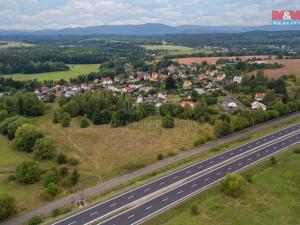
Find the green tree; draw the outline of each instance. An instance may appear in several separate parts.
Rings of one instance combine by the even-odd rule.
[[[49,170],[43,175],[43,182],[46,188],[50,183],[53,183],[58,184],[60,180],[60,175],[59,171],[55,168],[53,168]]]
[[[17,211],[16,206],[16,202],[14,197],[4,193],[2,194],[0,194],[0,221],[2,221],[7,218],[14,214]]]
[[[71,123],[71,117],[69,113],[65,112],[64,114],[63,112],[61,123],[62,123],[62,127],[69,127]]]
[[[222,189],[225,194],[233,197],[237,197],[242,194],[242,193],[244,189],[245,181],[243,177],[241,175],[229,173],[229,174],[226,175],[225,179],[222,184]]]
[[[170,76],[166,79],[165,84],[165,88],[168,90],[172,90],[177,89],[177,87],[175,79],[171,76]]]
[[[58,185],[56,183],[52,183],[52,182],[48,184],[47,189],[47,193],[52,197],[54,197],[58,194],[59,190]]]
[[[111,122],[111,127],[116,127],[114,128],[121,126],[121,120],[120,113],[118,112],[114,112],[112,115],[111,121],[110,124]]]
[[[74,117],[78,115],[80,110],[78,103],[74,100],[71,100],[67,105],[67,112],[71,115],[69,116]]]
[[[54,114],[53,115],[52,122],[56,124],[57,123],[59,123],[60,119],[59,113],[58,110],[55,110]]]
[[[55,147],[53,141],[47,138],[43,138],[36,140],[36,141],[33,147],[33,149],[34,157],[38,160],[45,160],[52,159],[55,155]]]
[[[191,214],[194,215],[198,215],[199,213],[199,209],[197,205],[192,205],[191,210]]]
[[[82,120],[81,118],[80,124],[80,128],[85,128],[89,127],[90,123],[89,125],[89,122],[87,118],[83,118]]]
[[[29,122],[24,118],[22,117],[18,117],[17,119],[8,124],[7,129],[7,137],[11,140],[15,138],[15,133],[18,127],[22,126],[24,124]]]
[[[32,152],[36,141],[41,138],[43,138],[43,136],[42,132],[41,132],[32,125],[28,124],[23,124],[22,126],[17,129],[14,142],[15,142],[16,146],[19,150],[28,152]]]
[[[38,165],[34,162],[30,161],[23,161],[17,168],[16,173],[16,177],[17,181],[23,184],[32,184],[40,180],[41,176],[41,170]]]
[[[9,117],[9,115],[7,111],[8,110],[0,110],[0,123],[4,120]]]
[[[162,120],[162,127],[167,128],[174,128],[175,124],[174,119],[169,115],[165,116]]]
[[[222,137],[227,135],[231,133],[232,132],[231,129],[230,123],[226,121],[218,120],[217,120],[215,124],[215,132],[217,137]]]
[[[57,157],[57,162],[59,165],[66,164],[67,163],[67,159],[66,155],[61,153],[61,155],[60,153]]]

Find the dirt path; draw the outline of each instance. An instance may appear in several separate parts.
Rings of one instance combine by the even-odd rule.
[[[264,129],[269,128],[280,123],[286,122],[292,119],[296,118],[300,116],[300,111],[289,116],[283,117],[254,126],[232,134],[223,138],[213,141],[193,150],[185,152],[176,156],[168,158],[143,168],[132,173],[121,176],[105,182],[84,190],[54,201],[44,206],[33,211],[10,219],[5,222],[1,223],[1,225],[12,225],[21,224],[29,220],[32,216],[37,215],[46,214],[50,213],[53,209],[62,207],[71,203],[75,200],[80,199],[83,194],[86,197],[97,195],[104,191],[109,190],[136,178],[167,166],[203,152],[221,145],[234,141],[251,134],[255,133]]]

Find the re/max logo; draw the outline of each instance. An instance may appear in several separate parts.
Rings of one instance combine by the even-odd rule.
[[[300,25],[300,10],[276,10],[272,11],[272,24],[275,25]]]

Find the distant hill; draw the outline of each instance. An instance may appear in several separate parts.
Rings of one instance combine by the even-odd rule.
[[[184,25],[172,27],[167,25],[161,24],[147,23],[149,24],[135,25],[108,25],[85,27],[72,28],[68,28],[57,30],[49,30],[27,31],[18,30],[20,31],[6,30],[5,32],[4,30],[0,31],[0,35],[122,35],[145,36],[156,35],[179,34],[199,34],[222,33],[240,33],[254,31],[279,31],[296,30],[300,30],[300,26],[298,27],[286,26],[273,26],[269,25],[263,26],[208,26],[188,25]]]

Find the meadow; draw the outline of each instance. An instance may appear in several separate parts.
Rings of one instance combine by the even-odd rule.
[[[142,47],[146,48],[148,50],[153,50],[162,51],[157,55],[159,56],[163,56],[180,55],[189,55],[199,53],[208,53],[207,50],[200,48],[192,48],[184,46],[172,45],[143,45]]]
[[[23,81],[26,80],[32,80],[37,79],[38,81],[51,80],[58,80],[63,79],[68,81],[70,78],[74,78],[84,74],[88,74],[92,72],[97,72],[99,69],[99,64],[80,64],[76,65],[72,64],[73,65],[68,65],[71,69],[67,71],[51,72],[46,73],[30,74],[16,74],[4,75],[0,75],[0,77],[10,78]]]

